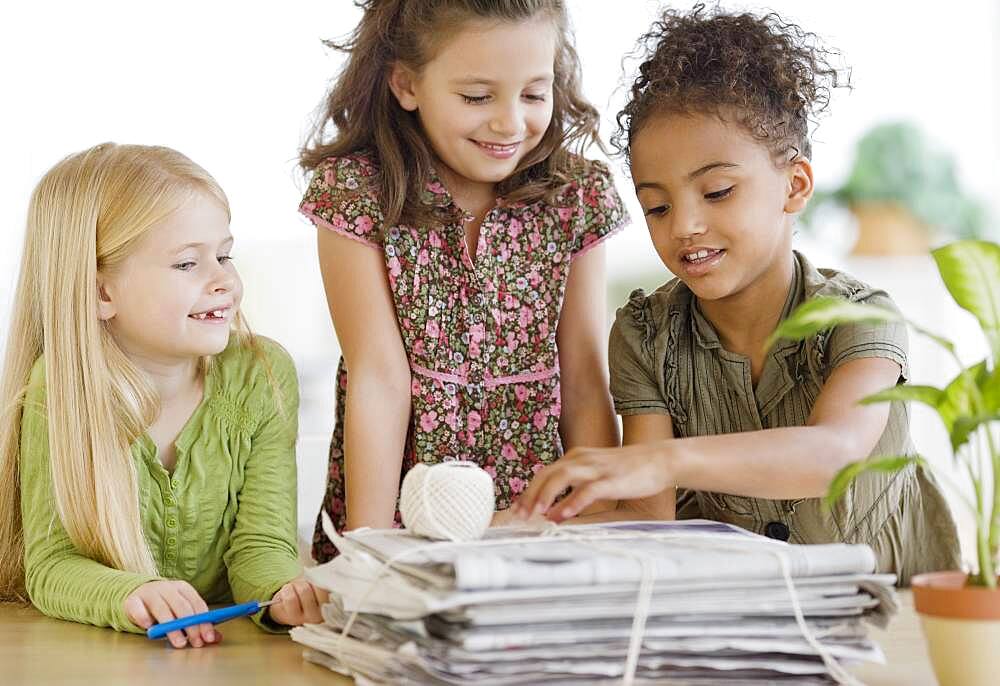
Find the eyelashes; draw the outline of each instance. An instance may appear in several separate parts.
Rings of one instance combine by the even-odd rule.
[[[174,264],[172,267],[180,271],[190,271],[197,266],[197,262],[190,260]],[[228,255],[222,255],[217,258],[219,264],[231,263],[233,260],[232,256]]]
[[[712,201],[716,201],[721,200],[727,197],[732,193],[735,188],[735,185],[715,192],[705,194],[704,196],[706,200]]]
[[[735,189],[735,185],[717,191],[704,194],[703,197],[710,202],[718,202],[731,196]],[[673,207],[669,204],[662,204],[644,210],[644,216],[662,216],[668,213]]]
[[[475,96],[460,94],[466,104],[474,105],[483,104],[490,100],[491,96],[487,95]],[[545,102],[548,98],[544,95],[526,94],[522,96],[524,99],[534,103],[538,103]]]

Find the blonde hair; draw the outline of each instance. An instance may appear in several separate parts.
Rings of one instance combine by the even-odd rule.
[[[24,598],[24,552],[19,483],[20,430],[28,379],[36,359],[44,358],[47,400],[45,410],[56,511],[79,553],[117,570],[156,574],[156,564],[142,531],[136,471],[129,445],[144,432],[159,412],[159,399],[143,373],[127,358],[97,315],[97,272],[114,272],[148,230],[200,192],[217,200],[229,212],[228,200],[219,185],[206,171],[185,156],[169,148],[105,143],[65,158],[42,178],[32,195],[0,390],[0,541],[0,599]],[[236,326],[246,328],[238,314]]]

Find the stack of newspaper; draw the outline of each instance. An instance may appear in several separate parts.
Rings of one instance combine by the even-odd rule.
[[[567,527],[490,529],[483,540],[465,543],[433,542],[401,530],[357,530],[341,536],[327,527],[342,556],[306,572],[312,582],[330,591],[331,602],[324,607],[324,624],[294,628],[292,638],[308,648],[304,657],[365,683],[421,684],[638,683],[702,684],[827,683],[844,680],[844,664],[862,661],[885,662],[880,648],[866,637],[863,619],[884,627],[896,609],[892,575],[875,574],[874,554],[866,545],[789,545],[716,522],[693,520],[676,522],[631,522]]]

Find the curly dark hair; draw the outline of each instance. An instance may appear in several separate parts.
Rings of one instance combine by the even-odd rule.
[[[776,158],[786,163],[802,156],[811,157],[809,126],[829,105],[831,88],[838,87],[838,71],[829,63],[840,53],[822,46],[818,37],[770,12],[761,18],[750,13],[730,14],[716,7],[709,10],[701,3],[686,13],[668,9],[639,40],[634,56],[643,60],[630,90],[627,103],[617,116],[618,130],[611,140],[616,149],[630,159],[629,148],[635,135],[653,114],[711,114],[741,124],[748,133],[768,147]]]

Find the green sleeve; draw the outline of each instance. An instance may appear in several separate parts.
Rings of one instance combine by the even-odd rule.
[[[271,380],[264,381],[262,393],[266,400],[261,406],[262,419],[251,438],[250,453],[246,463],[244,484],[238,498],[238,509],[234,529],[224,558],[234,599],[238,603],[254,600],[268,600],[286,583],[298,576],[302,571],[297,552],[297,485],[295,448],[297,433],[298,387],[295,369],[287,353],[275,344],[267,341],[264,350],[275,388],[271,388]],[[262,611],[252,618],[261,627],[272,631],[286,629],[267,619]],[[276,400],[275,393],[281,397],[281,408]]]
[[[80,554],[66,533],[56,509],[48,446],[47,420],[44,402],[44,387],[43,382],[30,387],[22,417],[20,451],[21,502],[24,534],[26,587],[30,599],[39,610],[48,616],[138,633],[144,632],[127,618],[123,601],[139,586],[159,577],[115,570]]]

